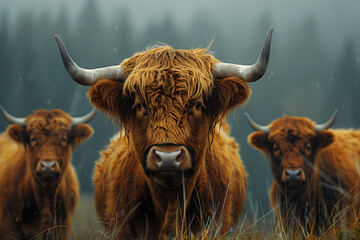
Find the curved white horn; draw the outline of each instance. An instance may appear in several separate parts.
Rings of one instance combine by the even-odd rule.
[[[75,125],[83,123],[87,123],[93,119],[96,113],[96,109],[94,107],[90,112],[85,115],[81,117],[73,117],[73,121],[72,124]]]
[[[25,125],[25,118],[18,118],[11,115],[0,105],[0,109],[2,114],[6,120],[10,123],[20,124],[21,125]]]
[[[85,69],[80,67],[73,61],[60,37],[57,35],[55,35],[55,39],[58,45],[63,62],[66,69],[73,80],[82,85],[91,86],[95,84],[99,79],[104,78],[112,80],[116,80],[124,78],[123,68],[119,65],[93,69]]]
[[[326,122],[322,124],[316,124],[315,127],[315,131],[317,132],[328,129],[328,128],[332,127],[333,123],[334,124],[338,111],[337,109],[336,109],[330,119]]]
[[[214,74],[215,78],[238,77],[242,78],[245,82],[252,82],[256,81],[262,77],[265,73],[268,65],[270,53],[271,40],[273,31],[273,27],[271,27],[268,32],[266,38],[262,51],[256,63],[252,65],[240,65],[228,63],[219,63],[215,64],[214,69],[215,69]]]
[[[258,124],[254,121],[252,119],[248,113],[244,113],[247,118],[250,125],[254,130],[263,132],[268,133],[270,130],[269,126],[263,126]]]

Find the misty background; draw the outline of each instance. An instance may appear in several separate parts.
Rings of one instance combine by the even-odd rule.
[[[205,47],[213,41],[210,49],[219,61],[241,64],[253,64],[260,53],[267,31],[271,25],[274,29],[269,66],[264,78],[249,84],[253,92],[247,104],[233,112],[228,118],[232,134],[240,144],[240,153],[248,173],[248,199],[246,209],[250,215],[257,212],[260,216],[269,211],[268,194],[272,179],[268,161],[263,155],[247,144],[247,137],[252,131],[243,113],[247,112],[259,123],[265,125],[284,114],[308,117],[318,123],[326,122],[335,109],[340,109],[334,128],[360,128],[360,26],[360,1],[314,0],[297,1],[273,0],[250,1],[230,0],[224,1],[186,0],[178,1],[160,0],[150,1],[140,0],[124,1],[66,0],[60,1],[30,0],[0,0],[0,103],[10,113],[18,117],[25,117],[37,109],[61,108],[73,116],[82,116],[92,109],[86,95],[87,87],[78,85],[68,75],[63,65],[53,36],[57,34],[62,38],[74,60],[82,67],[91,68],[120,64],[123,59],[156,44],[167,44],[175,48],[187,49]],[[82,193],[93,194],[92,176],[94,164],[112,136],[119,130],[105,115],[99,113],[90,124],[95,130],[93,137],[75,150],[72,162],[77,171]],[[9,124],[0,117],[0,130],[4,132]]]

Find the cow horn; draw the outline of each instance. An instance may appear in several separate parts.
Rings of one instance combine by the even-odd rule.
[[[248,113],[245,113],[245,115],[247,118],[250,125],[254,130],[263,132],[268,133],[270,129],[269,130],[269,126],[264,126],[260,125],[253,121],[253,120]]]
[[[93,86],[99,79],[104,78],[112,80],[116,80],[120,79],[124,77],[123,68],[119,65],[93,69],[85,69],[80,67],[73,61],[60,37],[57,35],[55,35],[55,39],[58,45],[63,62],[66,69],[73,80],[82,85],[87,86]]]
[[[72,124],[75,125],[83,123],[87,123],[93,119],[96,113],[96,109],[94,107],[90,112],[85,115],[81,117],[73,117],[73,121]]]
[[[316,124],[315,127],[315,131],[317,132],[328,129],[328,128],[332,127],[333,123],[334,124],[338,111],[337,109],[336,109],[330,119],[326,122],[322,124]]]
[[[0,109],[2,114],[6,120],[10,123],[20,124],[21,125],[25,125],[25,118],[18,118],[11,115],[0,105]]]
[[[270,53],[271,40],[273,31],[273,27],[271,27],[268,32],[266,38],[261,54],[255,64],[251,65],[240,65],[228,63],[219,63],[215,64],[214,69],[215,69],[214,74],[215,78],[238,77],[242,78],[245,82],[252,82],[256,81],[262,77],[265,73],[268,65]]]

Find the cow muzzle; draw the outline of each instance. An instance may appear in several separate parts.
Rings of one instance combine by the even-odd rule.
[[[154,145],[150,147],[145,155],[144,162],[144,169],[146,174],[150,177],[154,177],[156,182],[165,187],[176,187],[180,185],[182,181],[182,176],[188,176],[192,174],[193,170],[193,153],[192,149],[183,145],[166,144],[164,145]]]
[[[58,180],[60,176],[60,166],[58,162],[59,161],[51,160],[41,160],[37,163],[36,168],[36,173],[42,185],[54,185]]]
[[[306,181],[306,177],[305,173],[303,169],[285,169],[282,174],[281,181],[284,183],[290,184],[305,183]]]

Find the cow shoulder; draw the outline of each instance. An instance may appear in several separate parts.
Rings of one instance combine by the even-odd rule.
[[[360,157],[360,131],[339,129],[335,130],[332,130],[334,137],[333,143],[329,145],[321,151],[320,151],[316,160],[316,164],[319,169],[336,182],[342,185],[345,190],[350,190],[354,186],[355,186],[360,177],[359,175]],[[360,186],[356,188],[358,188],[360,192]]]

